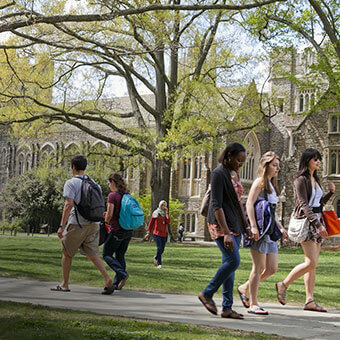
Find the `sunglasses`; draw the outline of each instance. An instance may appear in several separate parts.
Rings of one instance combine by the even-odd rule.
[[[313,158],[313,159],[315,162],[320,161],[321,163],[321,159],[319,158]]]

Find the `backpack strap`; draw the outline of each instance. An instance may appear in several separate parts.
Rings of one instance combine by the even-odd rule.
[[[78,213],[77,208],[78,210],[77,205],[74,201],[75,207],[75,214],[77,222],[80,228],[82,228],[82,227],[79,221]]]
[[[77,222],[80,228],[82,228],[81,223],[80,225],[78,214],[78,210],[77,212],[78,208],[77,204],[74,200],[75,212],[75,214]],[[83,181],[85,177],[89,177],[86,175],[85,175],[81,177],[79,176],[75,177],[81,179]]]

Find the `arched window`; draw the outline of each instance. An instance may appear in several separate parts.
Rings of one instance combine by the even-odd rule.
[[[242,179],[250,181],[254,179],[260,157],[260,148],[258,140],[255,133],[253,132],[249,132],[245,139],[244,144],[247,151],[246,155],[247,155],[246,161],[241,170],[241,177]]]
[[[310,109],[309,108],[309,96],[307,93],[305,96],[305,102],[306,110]]]
[[[183,178],[187,179],[190,178],[191,168],[191,158],[185,158],[183,161]]]
[[[24,173],[25,159],[24,155],[21,153],[18,158],[18,175],[20,175]]]
[[[72,143],[65,148],[64,153],[64,164],[66,168],[69,168],[70,166],[70,162],[73,156],[74,156],[81,153],[79,147],[74,143]]]
[[[27,171],[31,169],[31,154],[28,154],[26,158],[26,161],[25,168]]]
[[[311,96],[311,107],[313,107],[315,103],[315,97],[314,92]]]
[[[192,216],[191,227],[191,232],[195,232],[196,221],[196,217],[194,213]]]
[[[202,159],[201,157],[197,157],[195,158],[194,167],[194,178],[196,179],[201,178],[201,171],[202,163]]]
[[[302,112],[303,112],[304,108],[304,98],[303,94],[301,94],[299,100],[299,111]]]
[[[186,231],[189,232],[190,232],[190,226],[191,228],[190,220],[191,222],[190,215],[191,214],[187,214],[186,223]]]

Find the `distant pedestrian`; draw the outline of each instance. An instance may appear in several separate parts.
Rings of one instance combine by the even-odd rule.
[[[323,193],[320,180],[317,174],[317,170],[319,170],[322,158],[320,152],[315,149],[311,148],[304,151],[301,156],[298,171],[295,177],[294,184],[294,192],[295,204],[293,216],[298,219],[308,218],[309,224],[309,231],[307,237],[301,244],[305,257],[305,261],[293,268],[283,281],[276,283],[277,298],[282,305],[286,305],[286,292],[290,284],[302,276],[304,277],[306,296],[304,310],[323,312],[328,311],[314,301],[314,291],[316,275],[316,270],[322,243],[327,234],[322,214],[323,207],[335,192],[335,187],[333,183],[328,183],[329,192],[324,196]]]
[[[107,210],[105,214],[105,222],[109,225],[110,231],[103,247],[103,258],[110,267],[116,273],[113,284],[115,289],[119,290],[123,288],[129,276],[126,270],[125,254],[132,236],[132,231],[123,229],[119,224],[119,220],[122,197],[127,191],[126,185],[121,175],[117,173],[112,173],[107,180],[111,191],[107,199]],[[101,294],[108,294],[111,292],[106,289]]]
[[[221,318],[243,319],[243,315],[237,312],[232,309],[233,301],[234,274],[240,263],[239,247],[241,238],[241,232],[247,232],[248,236],[251,237],[250,227],[248,227],[244,212],[240,202],[243,191],[243,188],[240,180],[239,171],[246,159],[246,155],[244,147],[238,143],[232,143],[226,147],[217,160],[221,165],[213,170],[211,180],[211,195],[208,213],[208,226],[211,237],[216,243],[222,254],[222,265],[218,270],[206,288],[199,294],[199,299],[208,311],[213,314],[217,315],[217,310],[213,296],[222,284],[222,293],[223,297]]]
[[[154,264],[158,269],[162,269],[162,255],[164,251],[167,240],[168,230],[168,226],[170,223],[169,213],[167,207],[167,202],[163,200],[159,202],[159,206],[153,213],[148,226],[148,230],[145,239],[148,240],[151,232],[153,233],[153,237],[157,247],[157,253],[154,257]]]
[[[178,240],[179,242],[183,242],[184,227],[182,223],[180,223],[178,230],[179,237]]]
[[[60,226],[58,230],[58,236],[62,241],[62,251],[63,249],[62,264],[63,282],[55,287],[50,289],[54,291],[69,292],[69,275],[73,257],[79,248],[81,254],[87,256],[101,273],[105,280],[105,286],[109,291],[113,290],[113,280],[108,274],[102,261],[99,256],[99,224],[86,219],[76,210],[75,205],[80,203],[82,194],[82,185],[85,174],[85,170],[87,166],[87,161],[85,157],[81,155],[76,155],[71,160],[71,164],[72,172],[74,177],[66,181],[64,186],[63,195],[65,198],[65,204],[63,210]]]

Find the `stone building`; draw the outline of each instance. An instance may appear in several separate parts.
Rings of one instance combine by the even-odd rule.
[[[293,180],[302,151],[309,147],[317,148],[323,156],[321,177],[324,185],[331,180],[336,186],[337,193],[330,204],[340,217],[340,115],[337,107],[326,108],[323,102],[327,100],[327,83],[320,79],[318,89],[302,85],[304,80],[308,80],[308,66],[314,62],[314,56],[309,48],[298,54],[294,49],[288,49],[273,57],[270,67],[269,89],[265,96],[267,104],[265,108],[268,115],[261,127],[239,136],[247,150],[247,158],[241,172],[241,177],[245,187],[244,200],[256,174],[260,156],[269,149],[275,152],[281,157],[281,168],[278,183],[282,191],[279,209],[280,218],[287,225],[293,206]],[[97,148],[107,150],[111,147],[106,143],[95,139],[81,132],[68,128],[54,136],[50,135],[46,139],[27,143],[11,141],[3,130],[0,137],[0,186],[9,178],[39,165],[43,161],[58,165],[63,165],[72,154]],[[185,205],[185,212],[180,219],[185,227],[185,238],[195,240],[210,240],[205,220],[199,213],[200,204],[209,183],[212,170],[217,166],[216,160],[218,151],[197,154],[193,154],[189,157],[183,158],[178,154],[173,165],[171,176],[171,197],[180,199]],[[146,166],[142,171],[131,167],[124,173],[130,184],[132,192],[138,192],[150,185],[150,172]],[[240,101],[240,106],[247,104],[247,94]],[[126,108],[126,98],[120,98],[121,106]],[[249,92],[257,88],[253,81],[249,86]],[[298,81],[292,82],[292,73]]]
[[[278,180],[279,187],[281,191],[281,202],[278,208],[278,212],[282,222],[287,226],[293,207],[293,182],[301,153],[306,149],[312,147],[318,149],[323,156],[322,170],[319,174],[325,190],[327,190],[327,182],[332,181],[336,187],[336,193],[328,204],[340,217],[340,116],[338,107],[327,107],[324,103],[327,99],[327,83],[322,79],[318,79],[318,88],[308,87],[308,65],[313,64],[315,60],[312,51],[308,48],[299,54],[293,49],[286,50],[271,60],[269,84],[269,89],[266,98],[270,103],[267,107],[268,119],[263,122],[263,126],[255,132],[251,131],[242,136],[243,143],[247,151],[247,159],[241,171],[241,177],[245,188],[244,201],[252,182],[255,178],[260,157],[265,151],[272,150],[281,157],[281,169]],[[186,212],[182,217],[185,227],[187,237],[198,239],[209,239],[204,219],[199,213],[199,207],[209,181],[211,171],[217,166],[216,161],[217,154],[210,153],[188,159],[184,159],[174,167],[173,185],[177,185],[176,193],[181,200],[186,203]],[[292,74],[298,81],[292,82]]]

